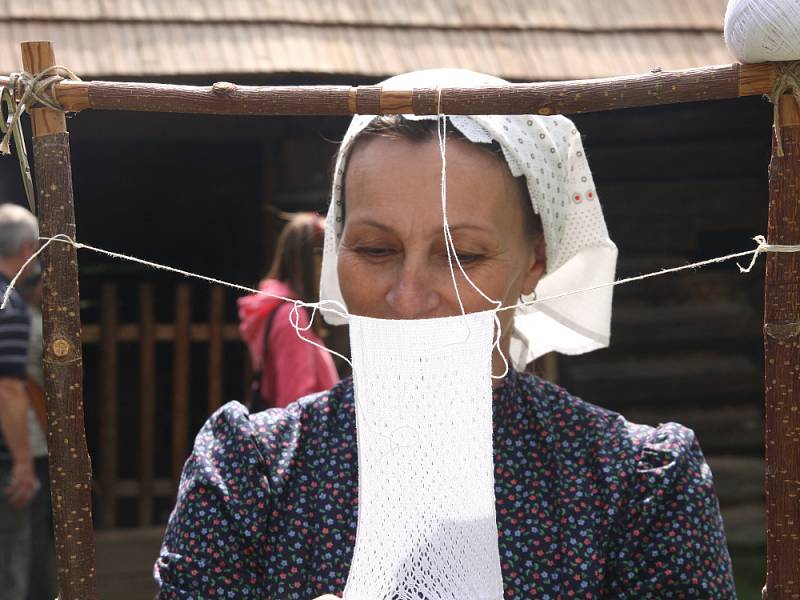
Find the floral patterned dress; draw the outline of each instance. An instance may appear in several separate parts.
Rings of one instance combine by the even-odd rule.
[[[536,377],[511,371],[493,393],[495,491],[501,565],[506,599],[693,598],[724,600],[735,597],[731,566],[711,474],[692,431],[672,422],[655,428],[630,423],[621,416],[579,400],[561,388]],[[352,380],[344,380],[329,391],[309,396],[287,407],[250,415],[239,403],[230,403],[215,412],[198,435],[192,455],[185,465],[178,496],[155,569],[161,598],[201,599],[206,598],[311,599],[325,593],[341,593],[345,585],[356,536],[358,491],[356,434]]]

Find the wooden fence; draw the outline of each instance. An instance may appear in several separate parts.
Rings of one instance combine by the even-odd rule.
[[[84,325],[82,337],[83,345],[98,345],[100,353],[99,424],[99,467],[95,471],[98,501],[95,509],[99,528],[112,528],[116,525],[118,499],[137,497],[139,526],[146,527],[153,524],[154,499],[174,496],[183,464],[189,454],[192,434],[190,419],[190,382],[193,368],[204,368],[207,373],[207,409],[209,415],[222,405],[225,370],[223,364],[225,343],[240,341],[237,323],[225,323],[225,290],[217,286],[209,289],[207,322],[192,322],[192,298],[190,286],[184,284],[176,286],[174,296],[174,319],[168,323],[157,323],[155,313],[155,293],[153,285],[145,283],[138,286],[138,322],[119,323],[120,305],[118,286],[112,284],[104,285],[100,292],[100,323]],[[138,407],[139,419],[137,469],[137,479],[121,479],[118,468],[120,420],[119,376],[120,372],[119,349],[122,344],[138,345],[140,387]],[[170,478],[155,478],[156,448],[156,404],[165,400],[157,397],[156,374],[156,344],[171,343],[173,356],[170,435],[172,439]],[[241,366],[242,398],[248,392],[251,376],[250,364],[245,351]],[[207,344],[207,364],[192,365],[192,344]]]

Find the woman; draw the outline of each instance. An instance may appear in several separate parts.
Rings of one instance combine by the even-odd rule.
[[[322,347],[322,341],[313,328],[309,328],[309,319],[305,308],[298,308],[297,326],[304,330],[302,336],[320,346],[309,344],[298,337],[291,319],[294,303],[273,297],[277,296],[309,303],[318,298],[319,262],[323,236],[323,220],[314,213],[299,213],[290,219],[279,236],[271,269],[258,288],[266,294],[255,294],[239,298],[240,332],[248,348],[254,369],[253,404],[255,408],[285,407],[297,399],[311,393],[328,389],[338,381],[336,369],[330,355]]]
[[[464,271],[451,267],[443,230],[440,148],[436,122],[415,119],[355,117],[343,143],[335,174],[322,271],[321,298],[341,302],[350,314],[381,319],[432,319],[489,310],[497,299],[507,306],[613,280],[616,249],[608,238],[578,134],[566,118],[494,117],[448,117],[446,144],[446,208],[454,251]],[[492,355],[497,381],[493,388],[494,489],[502,585],[506,598],[735,598],[731,570],[711,475],[692,432],[674,423],[654,428],[629,423],[621,416],[583,402],[552,384],[504,365],[507,360],[519,367],[545,351],[583,352],[608,345],[611,292],[601,289],[496,314],[500,317],[500,351]],[[344,590],[356,542],[358,483],[353,382],[345,379],[328,391],[299,400],[285,410],[249,415],[241,405],[227,405],[213,416],[198,436],[156,568],[163,598],[205,597],[310,598]],[[386,88],[499,85],[498,80],[466,72],[438,71],[407,74],[384,83]]]

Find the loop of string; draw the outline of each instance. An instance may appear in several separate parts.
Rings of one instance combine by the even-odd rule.
[[[300,333],[309,329],[318,311],[329,311],[346,320],[350,315],[342,304],[333,300],[328,300],[311,303],[283,296],[185,270],[85,244],[76,241],[66,234],[59,234],[54,236],[40,238],[43,242],[39,249],[25,262],[10,282],[3,296],[0,310],[6,307],[11,293],[25,269],[49,246],[54,242],[64,243],[78,249],[85,249],[115,259],[134,263],[158,270],[162,270],[190,278],[248,293],[263,295],[291,303],[293,307],[290,313],[290,321],[298,336],[302,339],[343,359],[352,366],[351,361],[346,357],[304,337]],[[764,236],[759,235],[753,238],[757,245],[756,249],[721,256],[693,263],[617,280],[604,284],[574,290],[555,295],[523,302],[495,309],[495,313],[520,308],[554,300],[559,298],[655,277],[698,268],[747,256],[751,257],[750,265],[744,267],[737,263],[740,273],[750,273],[759,255],[766,253],[793,253],[800,252],[800,244],[796,245],[768,244]],[[312,309],[308,325],[300,326],[299,307]]]
[[[72,70],[62,65],[53,65],[34,75],[27,72],[12,73],[9,82],[9,87],[14,91],[15,97],[20,98],[20,104],[24,104],[26,108],[32,108],[36,103],[55,111],[65,112],[63,107],[57,99],[56,85],[66,79],[74,81],[81,81],[80,77],[75,74]]]
[[[312,326],[318,310],[329,310],[343,316],[341,312],[330,309],[324,309],[321,305],[325,302],[313,303],[305,303],[298,300],[292,300],[292,308],[289,314],[289,320],[290,324],[295,330],[296,335],[302,340],[312,345],[340,358],[350,365],[352,370],[353,365],[350,359],[340,353],[310,339],[302,335],[302,332],[308,331]],[[299,310],[300,306],[311,307],[312,311],[306,326],[300,326],[300,314]],[[334,301],[324,301],[327,302],[336,302]]]
[[[790,92],[800,105],[800,61],[794,61],[792,62],[783,62],[775,63],[776,67],[776,78],[768,97],[773,104],[773,114],[774,128],[776,140],[776,154],[780,157],[784,157],[780,123],[780,101],[783,95]]]
[[[36,214],[35,196],[31,170],[28,162],[26,146],[19,119],[15,119],[18,107],[10,88],[5,86],[0,94],[0,110],[5,109],[5,116],[0,115],[0,130],[3,135],[3,142],[8,147],[11,137],[13,137],[17,157],[26,197],[32,214]]]

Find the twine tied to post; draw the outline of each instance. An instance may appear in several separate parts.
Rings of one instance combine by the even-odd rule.
[[[781,62],[775,63],[776,69],[776,78],[768,97],[773,104],[773,112],[774,128],[776,139],[776,154],[779,158],[784,156],[781,134],[780,123],[780,101],[782,96],[787,93],[791,93],[799,105],[800,103],[800,61],[793,61],[789,62]]]
[[[54,65],[35,75],[25,72],[11,74],[7,85],[3,87],[0,97],[0,108],[4,108],[5,117],[0,120],[0,130],[3,134],[0,144],[0,154],[7,155],[11,153],[10,142],[13,137],[26,195],[31,211],[35,214],[35,198],[33,184],[20,122],[22,114],[31,108],[44,107],[60,112],[66,112],[56,97],[56,85],[66,79],[82,81],[76,74],[64,66]]]

